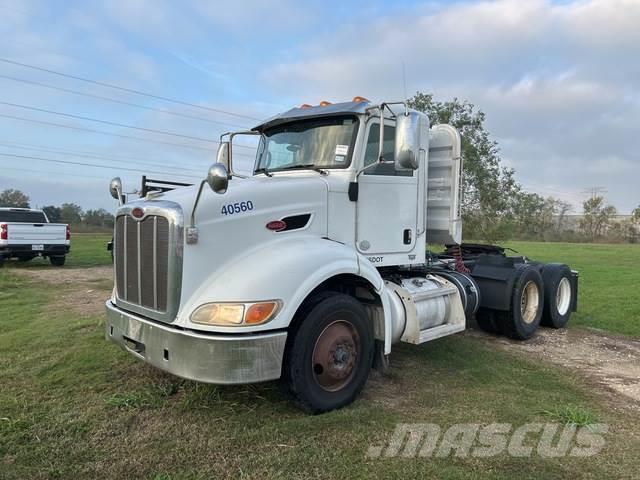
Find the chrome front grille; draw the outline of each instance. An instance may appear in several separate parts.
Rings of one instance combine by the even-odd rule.
[[[117,212],[114,236],[114,260],[116,295],[116,303],[126,309],[163,321],[172,321],[178,308],[182,263],[182,214],[179,206],[170,202],[161,202],[172,206],[167,210],[155,205],[151,207],[144,207],[145,214],[139,221],[130,215],[131,209],[137,207],[124,206]]]
[[[116,221],[115,258],[117,258],[116,267],[116,284],[119,297],[128,302],[161,312],[166,311],[167,306],[168,228],[168,221],[165,217],[149,216],[140,221],[136,221],[129,215],[120,215]]]

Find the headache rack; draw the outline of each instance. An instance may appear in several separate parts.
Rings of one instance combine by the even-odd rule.
[[[140,195],[141,198],[145,197],[149,192],[165,192],[173,190],[180,187],[192,186],[194,184],[164,180],[152,179],[143,174],[142,179]]]

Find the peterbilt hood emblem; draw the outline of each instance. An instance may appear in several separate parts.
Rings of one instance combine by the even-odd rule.
[[[133,218],[138,220],[144,217],[144,211],[143,209],[139,207],[136,207],[132,209],[130,213]]]

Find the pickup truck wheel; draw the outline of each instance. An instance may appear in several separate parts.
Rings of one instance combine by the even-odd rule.
[[[561,328],[565,327],[571,315],[574,297],[574,293],[571,278],[571,271],[567,265],[551,263],[544,266],[542,272],[542,276],[544,284],[544,310],[541,323],[544,326],[555,328]]]
[[[64,256],[50,256],[49,259],[51,264],[55,266],[62,266],[65,264],[66,256],[62,255]]]
[[[518,268],[512,294],[510,312],[496,312],[497,321],[503,333],[510,338],[521,340],[525,340],[531,337],[537,330],[541,321],[544,302],[544,295],[542,278],[536,267],[529,265],[523,265]]]
[[[311,413],[320,413],[340,408],[352,402],[357,396],[366,382],[373,361],[374,341],[372,326],[362,305],[355,299],[347,295],[336,293],[323,293],[318,299],[314,299],[301,309],[288,336],[283,368],[283,374],[280,380],[281,387],[298,406]]]

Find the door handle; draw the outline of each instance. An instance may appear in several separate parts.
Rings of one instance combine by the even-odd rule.
[[[406,245],[410,245],[412,242],[412,233],[411,229],[405,229],[403,235],[403,243]]]

